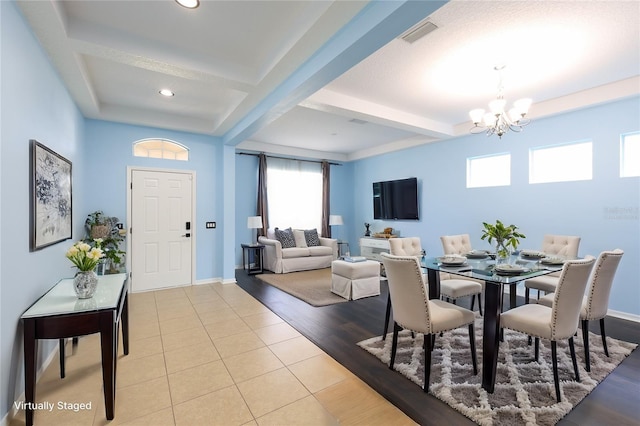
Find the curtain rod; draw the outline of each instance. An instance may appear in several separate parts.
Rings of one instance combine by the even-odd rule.
[[[267,155],[265,156],[268,158],[273,158],[291,160],[295,160],[304,162],[317,163],[321,163],[324,161],[320,160],[311,160],[294,158],[277,156]],[[244,152],[239,152],[235,154],[238,155],[247,155],[254,156],[258,157],[260,154]],[[328,164],[333,165],[341,166],[343,164],[331,162],[328,162]]]

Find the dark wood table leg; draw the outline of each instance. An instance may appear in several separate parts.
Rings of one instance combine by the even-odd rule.
[[[113,311],[108,311],[100,314],[100,325],[101,343],[103,380],[105,407],[106,417],[108,421],[114,418],[115,382],[115,340],[117,333],[117,324],[115,320]]]
[[[517,295],[517,291],[516,293],[517,288],[517,284],[513,284],[509,286],[510,295],[509,299],[510,303],[509,309],[513,309],[516,307],[517,303],[516,297]]]
[[[60,337],[59,342],[59,347],[60,369],[60,377],[61,379],[65,378],[65,339]]]
[[[129,355],[129,329],[128,306],[128,293],[124,299],[122,312],[121,315],[122,332],[123,342],[123,349],[124,355]]]
[[[26,404],[25,413],[25,418],[26,426],[32,426],[34,413],[31,405],[35,402],[36,368],[38,342],[35,338],[35,320],[25,320],[23,325],[24,343],[24,354],[25,386],[25,400]]]
[[[428,273],[429,295],[429,299],[440,299],[440,282],[439,271],[428,269]]]
[[[492,393],[494,392],[498,356],[500,327],[501,297],[503,289],[501,284],[490,282],[485,282],[485,306],[483,332],[483,359],[482,386],[487,392]]]

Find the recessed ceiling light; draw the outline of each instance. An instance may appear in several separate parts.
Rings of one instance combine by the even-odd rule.
[[[158,92],[162,95],[168,97],[172,97],[175,95],[174,92],[168,89],[162,89]]]
[[[175,0],[178,4],[186,8],[193,9],[197,8],[200,4],[200,0]]]

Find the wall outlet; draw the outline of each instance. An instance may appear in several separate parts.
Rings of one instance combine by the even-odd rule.
[[[212,229],[216,228],[216,222],[206,222],[206,229]]]

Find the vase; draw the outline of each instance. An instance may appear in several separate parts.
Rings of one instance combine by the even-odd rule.
[[[79,299],[87,299],[92,297],[95,293],[97,288],[98,280],[97,274],[93,271],[78,271],[75,276],[73,281],[75,293]]]

